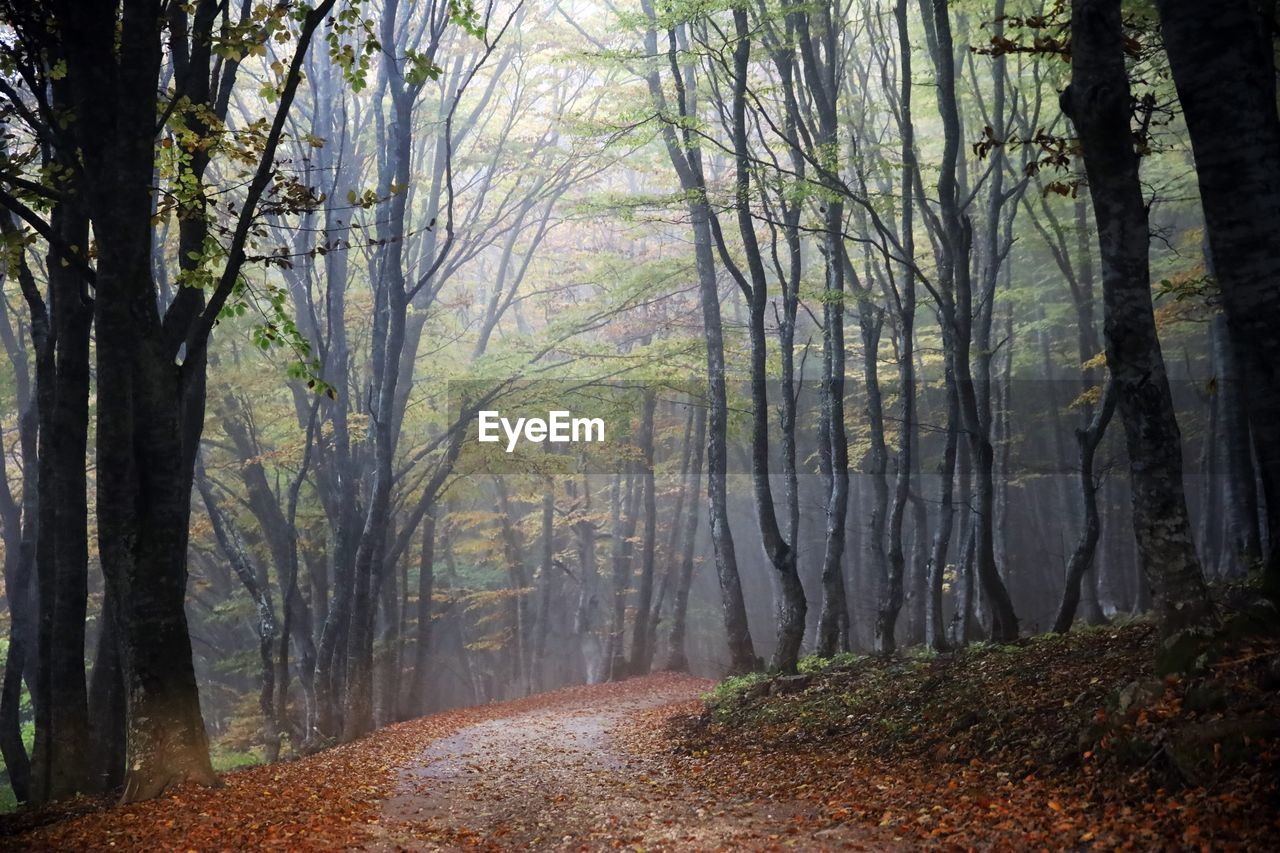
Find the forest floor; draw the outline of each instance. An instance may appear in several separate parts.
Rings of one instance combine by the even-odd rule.
[[[1155,630],[1142,622],[1117,627],[1076,629],[1065,635],[1044,635],[1007,646],[979,644],[953,654],[927,655],[911,651],[891,660],[854,656],[803,662],[801,675],[749,676],[722,682],[702,711],[670,722],[650,750],[668,749],[685,776],[698,779],[706,790],[732,791],[744,799],[776,792],[818,805],[815,821],[873,826],[914,847],[1025,849],[1280,849],[1280,642],[1272,627],[1218,643],[1193,676],[1154,677]]]
[[[569,688],[518,700],[457,710],[390,726],[364,739],[300,759],[227,772],[219,789],[185,787],[152,801],[122,806],[87,797],[36,812],[21,812],[0,818],[0,849],[91,850],[402,849],[766,849],[794,845],[871,849],[892,848],[892,838],[877,829],[818,820],[818,805],[807,800],[769,794],[744,798],[699,786],[672,763],[670,747],[649,751],[669,720],[698,711],[713,682],[680,675],[661,674],[609,684]]]
[[[219,789],[181,789],[152,802],[119,807],[88,799],[0,820],[0,847],[31,849],[201,850],[280,849],[715,849],[1074,848],[1276,849],[1280,825],[1280,646],[1274,639],[1238,644],[1195,677],[1156,679],[1150,671],[1154,642],[1150,626],[1136,624],[1033,639],[1007,647],[980,645],[952,655],[906,655],[890,660],[843,656],[828,662],[807,661],[800,676],[732,678],[718,685],[684,676],[658,675],[448,712],[391,726],[364,739],[302,759],[230,772]]]

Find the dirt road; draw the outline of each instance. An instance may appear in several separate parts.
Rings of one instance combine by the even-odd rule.
[[[590,850],[599,849],[881,849],[883,844],[872,844],[866,830],[814,824],[809,809],[782,792],[765,802],[722,796],[711,801],[688,786],[661,756],[642,754],[631,744],[638,726],[651,725],[663,715],[642,712],[690,701],[709,687],[707,682],[676,676],[656,676],[576,691],[565,697],[550,693],[547,706],[469,726],[430,745],[413,764],[400,768],[397,793],[384,803],[382,820],[371,828],[371,850],[453,848]]]

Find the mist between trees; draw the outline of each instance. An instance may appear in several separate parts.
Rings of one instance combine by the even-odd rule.
[[[308,4],[0,2],[0,205],[5,247],[0,322],[0,506],[7,622],[0,745],[15,798],[38,803],[93,791],[144,800],[184,781],[214,782],[214,767],[310,752],[432,710],[669,668],[716,676],[764,667],[792,672],[801,653],[957,647],[1153,611],[1167,650],[1215,625],[1211,582],[1248,576],[1275,590],[1280,496],[1279,144],[1270,38],[1251,3],[1099,0],[756,3],[338,0]],[[529,418],[557,410],[604,419],[606,441],[593,445],[478,442],[479,411]]]
[[[678,433],[695,410],[708,408],[705,390],[698,381],[588,380],[512,380],[504,383],[500,409],[481,409],[467,401],[479,398],[494,383],[482,380],[454,380],[448,386],[450,421],[466,425],[457,468],[470,476],[533,474],[624,474],[637,453],[647,397],[653,396],[655,427],[667,439],[654,442],[654,460],[658,469],[678,465],[684,449]],[[1002,442],[999,461],[1002,477],[1016,481],[1023,477],[1075,478],[1079,469],[1078,449],[1061,436],[1063,410],[1086,405],[1078,379],[1021,379],[1008,377],[1002,391],[1018,424]],[[1211,491],[1219,494],[1230,474],[1220,449],[1205,445],[1220,438],[1206,419],[1208,393],[1221,393],[1221,380],[1206,378],[1170,381],[1170,390],[1179,422],[1186,429],[1182,444],[1184,476],[1193,489],[1203,476],[1222,479]],[[945,460],[947,424],[947,389],[944,377],[932,381],[918,380],[910,390],[920,439],[917,477],[937,477]],[[751,475],[751,387],[746,381],[727,382],[727,473],[740,476]],[[809,376],[795,390],[797,454],[802,458],[816,458],[820,445],[819,422],[822,402],[818,377]],[[1110,431],[1100,438],[1094,456],[1100,482],[1112,476],[1124,481],[1125,452],[1122,434]],[[891,412],[904,395],[895,380],[880,381],[877,388],[886,408],[885,424],[896,425],[900,419]],[[867,399],[866,385],[853,379],[847,385],[848,400],[855,405]],[[870,442],[868,431],[850,424],[850,452]],[[519,426],[529,419],[549,424],[531,440]],[[769,382],[766,398],[779,400],[780,384]],[[487,441],[481,441],[482,411],[487,411]],[[558,440],[551,440],[552,414],[557,414]],[[776,448],[772,465],[782,465]],[[1245,393],[1241,387],[1227,393]]]

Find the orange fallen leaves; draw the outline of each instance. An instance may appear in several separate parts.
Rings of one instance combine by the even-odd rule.
[[[580,702],[586,690],[594,697],[607,698],[610,691],[627,689],[624,684],[577,687],[512,701],[451,711],[385,727],[365,738],[300,759],[238,770],[221,775],[222,788],[183,787],[152,801],[122,806],[83,797],[39,813],[7,815],[0,824],[0,849],[44,850],[105,849],[124,851],[211,851],[256,849],[317,850],[349,848],[367,841],[366,826],[379,820],[383,801],[394,791],[399,767],[409,765],[433,742],[473,724],[518,714],[530,709]]]
[[[850,676],[834,675],[809,695],[768,696],[673,721],[640,748],[666,751],[674,768],[687,767],[696,752],[698,772],[684,774],[707,798],[724,802],[763,801],[779,791],[811,801],[829,823],[882,827],[907,841],[959,848],[1050,849],[1078,846],[1105,849],[1274,849],[1280,826],[1273,799],[1280,790],[1280,746],[1254,747],[1251,763],[1221,770],[1210,785],[1170,788],[1152,765],[1137,772],[1117,761],[1114,743],[1071,750],[1087,722],[1120,719],[1100,706],[1111,691],[1143,675],[1151,656],[1136,628],[1120,635],[1074,637],[1064,651],[1032,648],[1035,665],[1017,664],[1014,652],[973,663],[964,658],[922,664],[873,662]],[[1176,689],[1130,719],[1138,734],[1155,733],[1213,717],[1186,711],[1182,697],[1185,684],[1175,680]],[[950,722],[975,705],[918,702],[914,698],[942,684],[963,684],[976,699],[983,724],[954,725]],[[878,667],[887,673],[888,697],[856,695]],[[917,715],[933,715],[921,729],[901,723],[906,700]],[[793,720],[817,710],[822,720],[797,736]],[[991,679],[1007,679],[1006,699],[997,702]],[[848,696],[835,703],[823,697]]]

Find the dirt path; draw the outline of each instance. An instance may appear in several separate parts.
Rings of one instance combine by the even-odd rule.
[[[812,806],[790,799],[784,791],[766,802],[721,797],[711,802],[684,783],[662,759],[628,750],[627,743],[640,713],[693,700],[710,685],[691,678],[657,676],[582,690],[542,708],[472,725],[430,745],[413,764],[400,769],[396,794],[384,803],[381,821],[371,828],[370,850],[454,848],[592,850],[622,847],[636,849],[883,849],[864,829],[815,824]]]
[[[682,676],[656,675],[617,683],[570,688],[502,703],[457,709],[385,727],[365,738],[302,758],[223,774],[220,787],[183,786],[153,800],[119,807],[106,798],[68,800],[46,809],[0,817],[0,850],[224,851],[229,850],[655,850],[889,849],[893,839],[877,829],[834,822],[813,787],[721,784],[702,774],[707,757],[677,757],[666,748],[665,724],[675,713],[694,710],[710,683]]]

